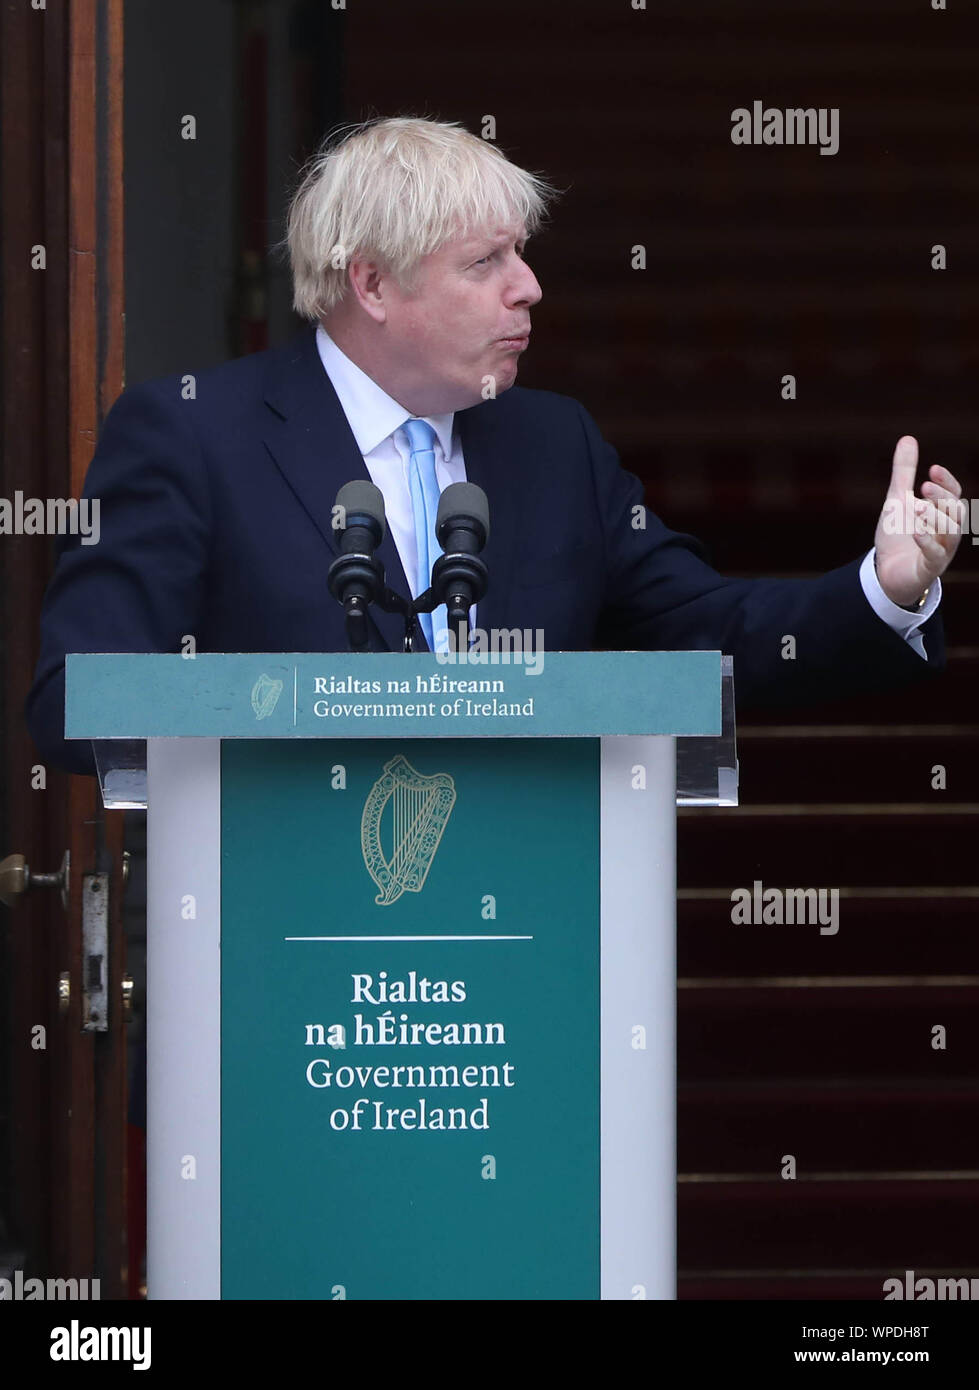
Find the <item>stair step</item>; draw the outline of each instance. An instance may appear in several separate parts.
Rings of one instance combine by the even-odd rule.
[[[792,1080],[782,1084],[681,1085],[678,1097],[678,1165],[681,1173],[778,1172],[784,1155],[790,1152],[803,1172],[964,1171],[977,1166],[975,1127],[979,1088],[973,1079],[959,1085],[931,1082],[927,1085],[857,1086],[844,1078],[812,1084]]]
[[[833,1078],[887,1082],[916,1080],[926,1085],[973,1079],[979,1064],[979,980],[975,977],[929,977],[935,981],[881,975],[851,983],[815,976],[771,981],[757,980],[682,981],[678,990],[677,1063],[679,1082],[826,1080]],[[945,1050],[935,1050],[932,1045],[936,1024],[945,1028]]]
[[[731,921],[732,905],[729,890],[717,890],[710,896],[696,888],[680,895],[677,917],[677,970],[681,979],[712,978],[846,977],[859,976],[979,976],[979,887],[950,889],[942,887],[901,890],[876,887],[860,890],[842,890],[839,900],[839,928],[835,935],[821,933],[818,925],[736,925]]]
[[[678,887],[721,888],[728,892],[759,880],[766,886],[831,887],[879,885],[883,876],[894,887],[920,885],[923,876],[941,886],[974,885],[977,879],[976,859],[977,803],[949,804],[939,802],[934,792],[935,802],[867,803],[749,806],[678,811],[677,878]]]
[[[680,1183],[678,1190],[678,1261],[685,1278],[710,1269],[769,1269],[774,1266],[805,1268],[885,1268],[900,1278],[906,1269],[920,1271],[929,1266],[947,1272],[974,1269],[979,1241],[979,1177],[961,1180],[827,1181],[784,1180]]]
[[[653,286],[654,275],[638,280],[639,272],[626,273],[604,276],[602,286],[574,284],[550,291],[534,318],[545,319],[552,333],[558,323],[565,332],[580,332],[582,322],[614,321],[618,338],[642,343],[650,340],[650,306],[655,301],[657,319],[682,315],[688,324],[701,318],[711,328],[707,341],[717,342],[717,334],[732,327],[731,315],[742,315],[745,329],[750,327],[755,335],[770,338],[772,326],[801,311],[812,314],[816,323],[838,322],[841,317],[859,326],[857,341],[866,336],[867,315],[877,313],[886,321],[894,319],[893,280],[882,276],[879,280],[862,277],[852,285],[834,278],[830,286],[823,277],[792,274],[778,281],[778,293],[759,298],[757,285],[736,278],[689,283],[671,274],[668,284]],[[946,316],[952,326],[967,318],[962,292],[955,281],[921,275],[920,281],[901,284],[903,312]],[[723,390],[726,382],[718,381],[715,388]]]
[[[738,740],[740,798],[742,805],[789,802],[801,797],[807,804],[859,802],[871,797],[876,801],[939,800],[946,805],[958,802],[975,803],[979,797],[979,729],[957,727],[883,726],[870,724],[859,728],[810,726],[800,730],[789,725],[775,729],[753,726],[741,729]],[[945,768],[946,789],[932,790],[933,767]]]
[[[681,502],[684,479],[663,468],[650,469],[646,502],[672,530],[693,535],[706,547],[710,563],[727,577],[809,577],[861,558],[873,544],[877,514],[883,501],[877,468],[871,464],[859,470],[834,459],[818,491],[805,481],[804,459],[795,460],[789,447],[773,458],[771,450],[761,450],[738,467],[726,467],[703,446],[697,453],[691,447],[691,462],[697,467],[696,483],[708,505],[691,508]],[[979,550],[967,536],[943,581],[942,615],[955,645],[968,646],[979,641],[976,605],[979,600]],[[737,525],[723,522],[714,509],[736,509]],[[782,508],[774,505],[779,495],[789,494],[790,504]]]
[[[946,670],[938,676],[881,694],[856,696],[840,700],[782,708],[776,712],[743,703],[737,712],[740,727],[776,722],[784,726],[821,724],[866,725],[871,723],[906,725],[918,722],[929,727],[942,724],[967,725],[974,723],[979,683],[979,651],[975,648],[951,648],[949,652]]]
[[[959,391],[951,403],[928,399],[887,425],[888,413],[883,406],[878,413],[849,399],[861,391],[861,380],[847,381],[826,373],[822,396],[788,412],[780,409],[770,386],[742,377],[739,390],[730,390],[707,379],[692,385],[650,363],[631,380],[628,367],[618,372],[606,341],[606,322],[578,328],[574,339],[553,354],[539,341],[536,361],[521,366],[520,384],[531,388],[562,391],[581,400],[627,467],[641,478],[655,480],[664,467],[676,472],[687,459],[725,461],[736,474],[749,470],[755,457],[777,445],[796,470],[807,471],[830,497],[823,471],[830,466],[848,466],[859,449],[871,460],[884,455],[909,428],[930,445],[930,456],[964,473],[957,456],[965,456],[964,439],[975,425]],[[860,550],[869,549],[889,470],[889,459],[882,479],[878,473],[868,475],[876,499],[869,518],[870,532]],[[730,370],[731,360],[722,354],[710,364],[709,372]],[[702,514],[692,531],[700,535],[710,518]],[[813,450],[818,454],[819,473],[812,474]],[[704,411],[705,389],[710,395],[710,413]],[[734,518],[727,516],[722,521],[731,529]],[[801,526],[801,514],[796,513],[794,525]],[[773,365],[772,382],[781,374]],[[672,514],[667,521],[678,530]]]
[[[803,1301],[862,1300],[880,1302],[883,1296],[884,1280],[896,1277],[904,1282],[905,1270],[890,1268],[872,1272],[837,1270],[784,1269],[752,1273],[740,1270],[691,1273],[680,1269],[676,1294],[679,1300],[790,1300]],[[973,1267],[950,1272],[946,1266],[935,1270],[916,1268],[914,1277],[948,1278],[952,1276],[979,1279],[979,1267]],[[889,1320],[883,1316],[875,1320],[879,1326]]]

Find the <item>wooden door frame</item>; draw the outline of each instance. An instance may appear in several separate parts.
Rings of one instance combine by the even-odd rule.
[[[46,787],[32,790],[32,771],[39,763],[21,714],[37,657],[40,602],[55,558],[52,538],[3,536],[0,543],[4,595],[3,852],[22,851],[35,871],[56,868],[66,847],[71,853],[71,894],[67,915],[53,893],[33,893],[13,912],[5,912],[8,1111],[5,1191],[9,1234],[31,1272],[54,1277],[100,1277],[102,1297],[122,1297],[124,1288],[126,1072],[121,997],[125,945],[120,924],[122,817],[103,813],[95,781],[46,769]],[[26,1],[0,7],[2,54],[2,194],[3,496],[78,497],[104,415],[123,387],[124,314],[122,160],[123,0],[73,0],[36,9]],[[110,871],[110,1028],[105,1034],[81,1032],[81,898],[85,874]],[[58,1008],[58,978],[67,971],[72,986],[67,1013]],[[46,1029],[46,1049],[31,1048],[31,1030],[39,1023]],[[32,247],[44,246],[45,268],[32,268]]]

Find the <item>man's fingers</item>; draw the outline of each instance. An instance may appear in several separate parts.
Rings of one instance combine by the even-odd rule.
[[[920,533],[916,531],[914,535],[914,540],[936,573],[941,573],[947,561],[945,550],[938,537],[924,533]]]
[[[945,493],[944,498],[935,500],[914,498],[915,530],[921,529],[928,534],[948,535],[957,536],[962,534],[967,518],[966,503]]]
[[[936,483],[928,481],[923,484],[921,490],[923,497],[930,501],[956,525],[956,529],[961,529],[964,525],[968,516],[967,504],[959,495]]]
[[[932,465],[929,470],[929,477],[932,482],[946,489],[956,497],[961,497],[962,493],[961,485],[951,471],[940,465]]]
[[[934,499],[942,498],[958,501],[958,495],[936,481],[928,480],[923,483],[920,490],[923,497]]]

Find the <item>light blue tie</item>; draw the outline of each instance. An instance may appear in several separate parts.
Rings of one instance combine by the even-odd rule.
[[[403,424],[410,443],[409,484],[414,520],[417,551],[416,594],[420,594],[430,587],[432,566],[442,552],[435,535],[435,528],[440,492],[437,479],[434,446],[436,435],[432,427],[422,419],[409,419]],[[443,646],[447,638],[448,618],[446,605],[441,605],[431,614],[421,613],[417,616],[431,651],[436,651],[436,641]]]

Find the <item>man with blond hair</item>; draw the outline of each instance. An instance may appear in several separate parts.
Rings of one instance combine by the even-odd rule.
[[[941,667],[940,581],[959,540],[960,487],[948,470],[934,464],[912,507],[921,529],[884,524],[914,489],[918,446],[908,435],[900,440],[873,547],[850,563],[812,580],[726,580],[706,564],[696,543],[645,511],[640,482],[624,471],[583,406],[568,397],[514,386],[541,290],[523,252],[541,221],[551,190],[488,143],[452,124],[400,117],[366,123],[329,142],[309,166],[291,205],[287,236],[297,313],[310,323],[291,343],[198,373],[192,393],[180,376],[128,387],[108,414],[84,490],[101,505],[101,542],[88,548],[68,536],[46,599],[40,659],[28,705],[30,729],[43,756],[72,770],[93,771],[88,749],[63,740],[64,658],[67,651],[178,651],[191,635],[199,651],[325,651],[347,649],[343,612],[327,592],[327,572],[338,548],[331,517],[339,486],[369,477],[383,493],[388,528],[378,552],[391,588],[416,595],[428,586],[438,495],[451,481],[476,481],[488,495],[492,531],[484,554],[491,582],[477,612],[481,629],[543,630],[547,648],[710,649],[733,653],[739,700],[810,700],[901,684]],[[373,651],[401,648],[402,619],[374,608],[369,633]],[[432,646],[438,615],[431,616],[417,645]],[[782,660],[784,634],[796,637],[795,661]]]

